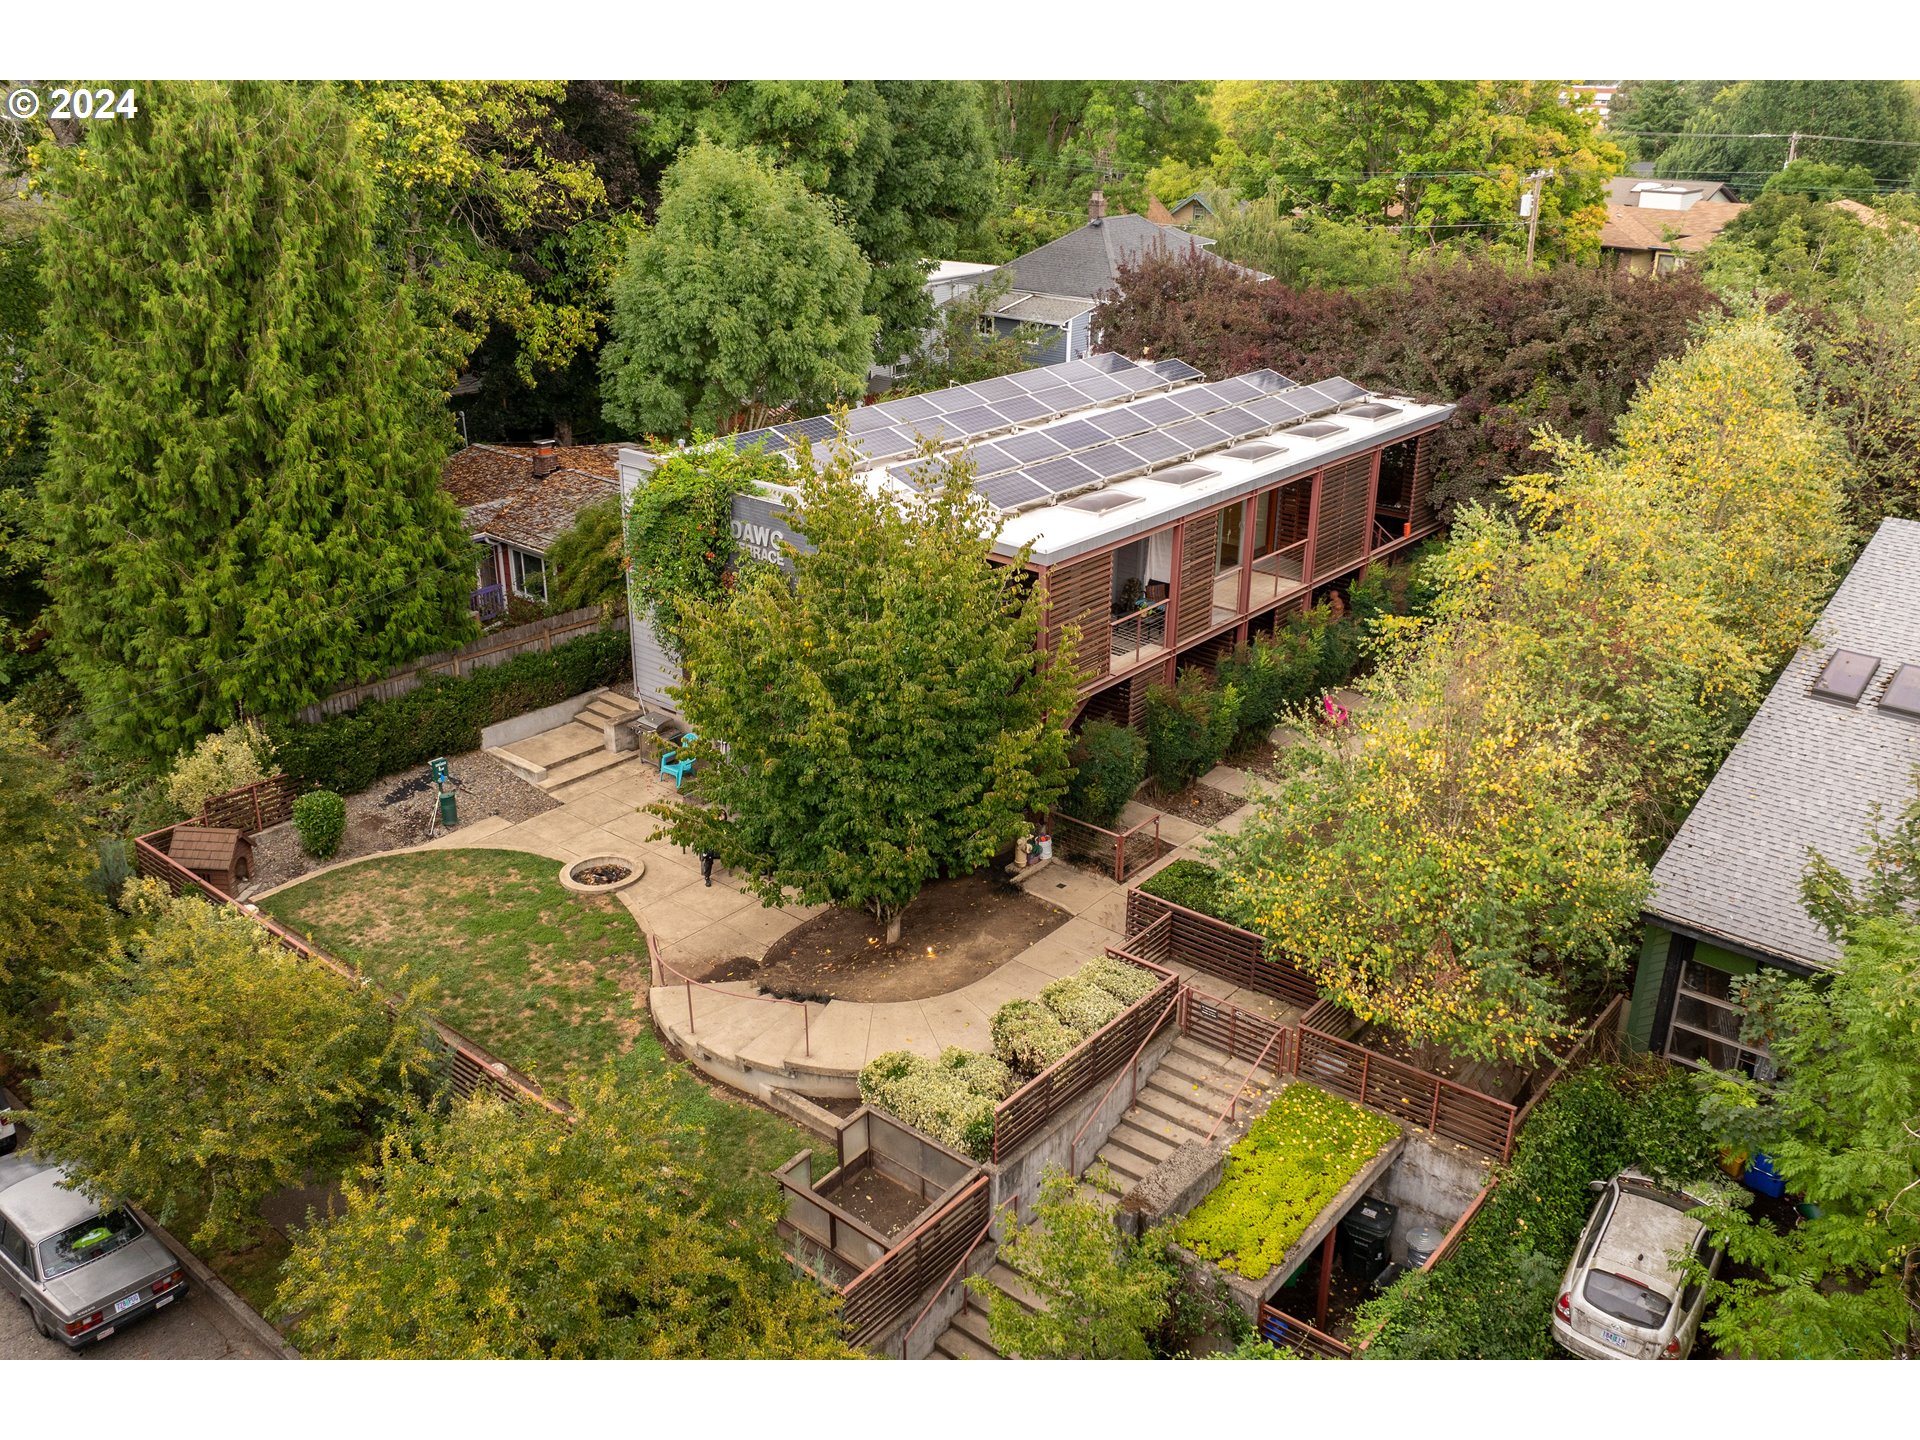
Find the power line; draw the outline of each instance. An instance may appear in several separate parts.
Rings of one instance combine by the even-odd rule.
[[[1731,132],[1669,131],[1609,128],[1608,134],[1677,138],[1819,140],[1858,144],[1888,145],[1906,148],[1920,148],[1920,141],[1916,141],[1816,134],[1809,132],[1755,132],[1751,133]]]

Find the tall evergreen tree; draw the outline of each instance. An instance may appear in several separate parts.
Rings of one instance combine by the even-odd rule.
[[[56,635],[64,662],[112,741],[166,755],[243,714],[276,715],[464,636],[471,569],[457,514],[437,480],[449,436],[423,334],[403,298],[378,275],[369,232],[369,188],[344,109],[330,86],[244,82],[143,85],[138,118],[89,128],[84,147],[54,153],[47,177],[56,210],[43,235],[47,300],[40,364],[50,451],[44,487]]]

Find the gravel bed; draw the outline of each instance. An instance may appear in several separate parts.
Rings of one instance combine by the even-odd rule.
[[[242,890],[240,898],[283,884],[324,865],[421,844],[430,838],[437,801],[432,783],[423,768],[382,778],[367,789],[346,798],[347,824],[340,850],[330,861],[317,861],[302,850],[295,825],[290,822],[264,830],[254,837],[254,881]],[[496,815],[514,824],[559,807],[561,803],[482,750],[449,757],[449,775],[455,794],[460,828]]]

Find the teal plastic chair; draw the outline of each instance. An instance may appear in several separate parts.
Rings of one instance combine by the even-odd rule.
[[[663,752],[660,763],[660,772],[661,776],[672,775],[677,789],[681,786],[683,779],[694,767],[696,760],[690,755],[680,759],[681,750],[677,748]],[[680,739],[680,745],[699,739],[697,733],[689,732]]]

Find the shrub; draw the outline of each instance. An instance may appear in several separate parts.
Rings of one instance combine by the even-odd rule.
[[[1286,1087],[1229,1153],[1221,1183],[1178,1227],[1178,1238],[1195,1253],[1245,1277],[1256,1280],[1271,1271],[1326,1206],[1400,1130],[1395,1123],[1314,1086],[1298,1082]]]
[[[615,682],[627,674],[630,652],[626,635],[617,629],[605,629],[564,643],[548,653],[531,652],[460,678],[438,677],[399,697],[362,704],[358,709],[309,726],[286,726],[275,738],[284,772],[347,795],[364,789],[380,777],[421,765],[430,758],[477,749],[483,727]]]
[[[904,1051],[886,1052],[868,1063],[858,1077],[862,1102],[885,1110],[948,1147],[982,1160],[991,1157],[995,1105],[1010,1080],[1007,1070],[991,1057],[949,1047],[936,1061]],[[997,1088],[978,1089],[976,1082]]]
[[[1040,991],[1040,1003],[1064,1025],[1078,1033],[1082,1038],[1092,1035],[1116,1018],[1126,1007],[1116,998],[1080,973],[1051,982]]]
[[[1451,1256],[1426,1276],[1406,1276],[1360,1311],[1355,1335],[1369,1340],[1366,1358],[1549,1358],[1557,1354],[1550,1330],[1554,1290],[1594,1204],[1588,1183],[1636,1164],[1673,1182],[1696,1177],[1671,1169],[1710,1165],[1710,1147],[1698,1124],[1691,1079],[1684,1071],[1653,1075],[1613,1068],[1590,1068],[1562,1079],[1536,1109],[1517,1144],[1513,1160]]]
[[[1227,918],[1221,902],[1219,873],[1213,866],[1194,859],[1181,859],[1174,861],[1139,885],[1142,892],[1217,918]]]
[[[1039,1003],[1029,1000],[1014,1000],[1001,1005],[992,1018],[990,1028],[996,1055],[1014,1070],[1029,1076],[1037,1074],[1069,1053],[1081,1040],[1080,1034],[1062,1023]]]
[[[1174,687],[1154,686],[1148,692],[1146,720],[1147,766],[1162,794],[1174,794],[1213,768],[1226,753],[1236,733],[1241,694],[1232,687],[1217,687],[1203,672],[1191,669],[1181,672]]]
[[[1078,971],[1078,977],[1092,984],[1120,1002],[1123,1008],[1141,1001],[1161,983],[1159,977],[1140,967],[1104,954],[1088,962]]]
[[[1218,664],[1218,682],[1237,690],[1241,696],[1232,748],[1239,749],[1265,741],[1282,714],[1313,696],[1321,667],[1324,642],[1319,629],[1291,622],[1271,636],[1262,636],[1250,645],[1242,645]]]
[[[292,809],[292,816],[304,848],[309,855],[321,859],[331,858],[337,851],[343,838],[346,822],[345,801],[333,791],[319,790],[306,793],[295,800]]]
[[[245,720],[202,738],[193,750],[177,758],[165,782],[167,797],[184,815],[196,816],[209,798],[268,777],[274,748],[257,723]]]
[[[1136,730],[1104,720],[1090,721],[1079,735],[1077,767],[1063,803],[1066,814],[1106,828],[1114,825],[1146,774],[1147,759],[1145,742]]]
[[[1301,629],[1317,638],[1318,650],[1313,678],[1313,694],[1344,686],[1352,677],[1360,661],[1361,625],[1350,614],[1337,611],[1331,601],[1323,601],[1295,621]]]

